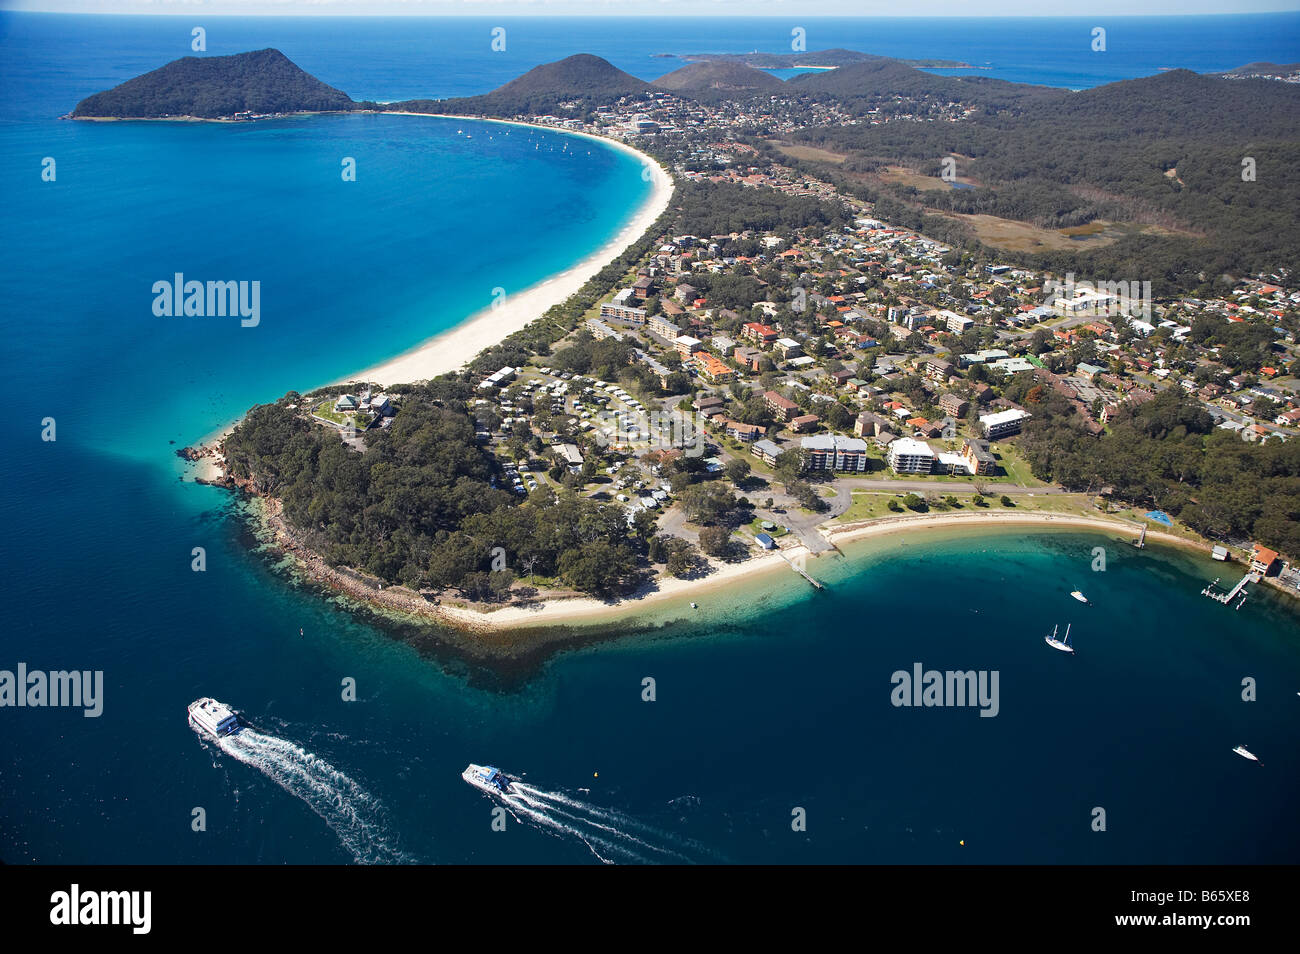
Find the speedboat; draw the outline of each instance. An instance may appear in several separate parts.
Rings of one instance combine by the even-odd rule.
[[[1257,756],[1249,751],[1244,745],[1239,745],[1233,749],[1233,752],[1248,760],[1259,762],[1259,760]]]
[[[211,698],[205,697],[197,700],[188,706],[188,718],[191,725],[215,738],[236,734],[243,728],[237,715],[230,707]]]
[[[1090,602],[1080,590],[1074,590],[1070,594],[1073,598],[1082,603],[1087,604]]]
[[[1070,643],[1070,625],[1067,623],[1067,632],[1063,639],[1057,639],[1057,632],[1059,627],[1054,626],[1053,633],[1049,636],[1045,637],[1045,642],[1053,648],[1073,655],[1076,652]]]
[[[471,764],[462,772],[462,778],[471,785],[491,795],[511,793],[510,785],[512,780],[495,767]]]

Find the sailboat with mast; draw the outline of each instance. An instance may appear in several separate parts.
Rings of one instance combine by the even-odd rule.
[[[1054,649],[1071,654],[1075,654],[1075,650],[1070,641],[1070,624],[1067,624],[1067,632],[1061,640],[1056,637],[1060,626],[1054,626],[1053,633],[1049,636],[1045,637],[1045,642]]]

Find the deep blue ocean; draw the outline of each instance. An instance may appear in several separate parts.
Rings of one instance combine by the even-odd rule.
[[[256,402],[314,387],[403,351],[488,304],[494,287],[520,290],[597,249],[628,219],[647,190],[634,159],[548,133],[414,117],[325,117],[243,125],[58,122],[80,98],[189,52],[190,26],[206,25],[210,55],[276,46],[306,70],[360,99],[458,95],[489,90],[535,64],[586,50],[648,79],[679,65],[652,54],[789,48],[785,21],[508,21],[508,53],[489,52],[489,21],[130,18],[0,14],[0,314],[7,407],[0,419],[0,668],[104,670],[104,711],[0,708],[0,860],[7,862],[506,862],[686,861],[863,862],[1293,862],[1299,860],[1300,624],[1294,603],[1260,588],[1238,612],[1198,595],[1224,566],[1152,546],[1142,553],[1088,534],[911,535],[814,565],[831,589],[816,596],[793,574],[704,600],[699,610],[523,667],[484,669],[440,648],[436,635],[379,626],[294,581],[251,543],[237,503],[225,492],[183,481],[174,449],[213,432]],[[1079,88],[1177,66],[1221,70],[1255,60],[1300,61],[1295,16],[1111,21],[1107,55],[1087,50],[1089,21],[804,21],[809,45],[993,63],[992,75]],[[173,276],[262,281],[262,320],[155,318],[150,286]],[[1000,712],[891,706],[891,675],[919,663],[927,669],[998,671]],[[185,705],[204,694],[236,706],[257,729],[239,748],[203,743],[185,723]],[[491,803],[458,777],[468,762],[494,762],[532,786],[501,833],[491,829]],[[1078,657],[1051,652],[1042,635],[1073,622]],[[358,159],[357,182],[340,181],[340,157]],[[1106,573],[1090,571],[1096,545],[1110,548]],[[1261,767],[1231,754],[1243,742],[1265,760]],[[190,570],[194,546],[207,548],[207,572]],[[1246,677],[1258,680],[1258,702],[1241,701]],[[57,441],[40,440],[44,417],[57,420]],[[57,160],[56,182],[39,177],[45,156]],[[643,678],[656,679],[657,701],[642,702]],[[1091,830],[1096,807],[1106,809],[1107,831]],[[791,830],[794,809],[806,811],[807,831]],[[347,678],[356,680],[357,702],[341,699]],[[190,830],[201,806],[208,830]],[[1094,606],[1069,599],[1079,586]]]

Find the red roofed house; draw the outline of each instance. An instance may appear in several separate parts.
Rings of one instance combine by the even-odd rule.
[[[1267,576],[1278,562],[1278,552],[1255,543],[1252,548],[1251,561],[1251,570]]]

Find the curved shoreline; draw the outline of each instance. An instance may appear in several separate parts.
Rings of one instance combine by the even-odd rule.
[[[709,606],[697,611],[692,604],[720,591],[771,580],[772,575],[785,574],[787,579],[794,580],[787,558],[808,557],[808,549],[801,544],[717,567],[706,577],[687,580],[663,577],[614,602],[585,597],[551,598],[525,606],[509,605],[487,611],[450,603],[435,604],[399,586],[376,589],[376,581],[362,582],[360,575],[327,567],[278,517],[277,501],[267,508],[267,524],[279,546],[294,559],[299,569],[309,578],[379,610],[413,621],[444,625],[482,640],[474,647],[487,655],[513,654],[572,636],[573,629],[596,629],[653,612],[656,625],[693,616],[709,617]],[[1141,526],[1123,520],[1052,514],[995,513],[933,514],[892,517],[825,529],[825,536],[836,545],[907,534],[926,534],[943,530],[964,534],[1015,528],[1055,528],[1130,538]],[[1148,530],[1147,540],[1208,553],[1210,546],[1171,534]],[[507,645],[495,645],[490,640],[507,632],[516,635]],[[815,556],[807,569],[816,576]]]
[[[670,174],[657,161],[622,141],[575,130],[567,130],[541,124],[481,117],[396,111],[386,111],[377,115],[417,116],[539,129],[596,141],[640,160],[650,173],[651,193],[630,219],[608,242],[570,267],[482,309],[451,328],[437,334],[399,356],[332,383],[341,384],[361,379],[387,386],[424,380],[461,368],[479,354],[542,316],[550,307],[563,302],[644,235],[667,208],[675,188]]]
[[[417,116],[526,127],[593,140],[641,160],[650,173],[651,193],[627,223],[600,248],[567,268],[505,298],[500,305],[486,307],[398,355],[366,369],[319,385],[325,387],[361,380],[387,386],[425,380],[462,367],[483,351],[522,329],[553,306],[562,303],[647,232],[667,208],[676,187],[669,172],[656,160],[622,141],[575,130],[567,130],[541,124],[481,117],[383,110],[372,115]],[[219,456],[205,456],[194,462],[194,477],[211,483],[222,478],[223,468]],[[218,447],[243,415],[190,445],[195,448]]]

